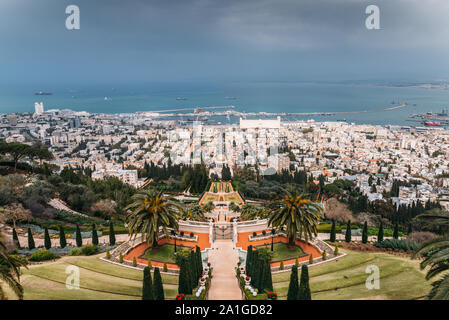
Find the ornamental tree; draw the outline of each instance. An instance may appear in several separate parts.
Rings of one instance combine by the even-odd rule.
[[[332,220],[332,225],[330,233],[330,242],[335,242],[336,240],[336,231],[335,220]]]
[[[164,300],[165,298],[164,293],[162,280],[159,268],[157,267],[155,267],[154,273],[153,292],[154,296],[154,300]]]
[[[98,235],[97,233],[95,224],[92,224],[92,244],[94,245],[98,245]]]
[[[76,243],[77,247],[82,247],[82,239],[81,232],[79,226],[80,225],[76,225]]]
[[[345,236],[345,241],[349,243],[350,242],[351,242],[352,235],[351,232],[351,224],[350,220],[348,220]]]
[[[60,246],[61,248],[65,248],[67,244],[66,239],[65,233],[62,225],[61,225],[59,230],[60,232],[59,231]]]
[[[298,293],[298,300],[311,300],[311,293],[309,284],[309,280],[308,269],[307,265],[303,264],[301,270],[301,276]]]
[[[31,228],[28,228],[28,247],[30,250],[35,249],[35,244],[33,236],[31,230]]]
[[[298,278],[298,270],[296,265],[295,264],[292,268],[291,273],[289,286],[287,296],[287,300],[297,300],[298,296],[299,287]]]
[[[114,230],[112,221],[111,220],[109,227],[109,243],[111,246],[115,245],[116,241],[115,232]]]
[[[146,267],[144,269],[143,283],[142,292],[142,300],[154,300],[153,289],[153,285],[151,276],[151,272],[150,268]]]
[[[368,228],[366,220],[363,227],[362,236],[362,243],[367,243],[368,241]]]

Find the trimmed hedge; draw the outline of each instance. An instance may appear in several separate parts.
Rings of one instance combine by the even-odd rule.
[[[50,251],[46,250],[41,250],[34,252],[29,259],[29,261],[33,261],[35,262],[51,260],[59,259],[60,257],[60,256]]]
[[[396,250],[408,251],[412,251],[416,250],[419,246],[419,244],[415,242],[410,242],[407,240],[391,239],[387,239],[380,242],[376,242],[374,245],[379,248],[384,248]]]

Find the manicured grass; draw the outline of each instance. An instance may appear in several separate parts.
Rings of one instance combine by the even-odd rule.
[[[430,289],[430,282],[425,280],[424,276],[424,272],[419,270],[419,261],[409,259],[382,253],[364,253],[342,250],[347,256],[316,266],[309,267],[310,285],[313,299],[412,299],[420,297],[427,294]],[[278,294],[281,299],[285,299],[288,289],[290,275],[290,271],[282,273],[273,274],[273,279],[274,289]],[[366,271],[366,268],[371,265],[377,266],[380,271],[380,289],[367,289],[365,283],[369,275]]]
[[[148,248],[141,257],[141,258],[145,259],[149,259],[161,262],[171,263],[175,263],[176,261],[174,251],[174,245],[170,244],[165,244],[156,248]],[[177,249],[178,251],[185,250],[191,250],[191,247],[177,245]]]
[[[275,242],[273,247],[274,251],[272,254],[272,260],[273,262],[283,260],[291,259],[296,258],[302,256],[306,255],[305,254],[301,247],[297,246],[293,247],[294,248],[289,248],[287,244],[280,242],[276,243]],[[267,245],[259,246],[256,248],[267,248],[270,252],[271,248],[271,244],[270,240],[267,240]]]
[[[226,194],[225,197],[225,201],[228,201],[233,202],[238,205],[239,205],[243,204],[241,200],[240,199],[237,194],[233,193],[234,194]]]
[[[87,299],[110,300],[141,299],[142,283],[142,271],[132,269],[111,264],[99,259],[100,255],[85,257],[81,256],[75,257],[64,257],[56,262],[52,262],[29,266],[29,269],[22,269],[22,273],[21,282],[24,288],[25,294],[25,299],[34,300],[44,299],[49,300],[59,299],[63,300],[70,299]],[[71,290],[67,289],[65,284],[67,277],[66,268],[72,265],[79,266],[80,276],[80,290]],[[177,293],[177,284],[178,276],[162,274],[165,295],[167,299],[174,299]],[[7,288],[8,295],[13,299],[16,296]]]

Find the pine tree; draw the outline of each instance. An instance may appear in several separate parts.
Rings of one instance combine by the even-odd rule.
[[[330,242],[335,242],[336,240],[336,233],[335,220],[332,220],[332,225],[330,235]]]
[[[44,245],[47,250],[51,248],[51,242],[49,234],[48,229],[46,226],[44,229]]]
[[[76,243],[77,247],[82,247],[82,239],[81,232],[79,226],[80,225],[76,225]]]
[[[115,245],[116,241],[115,233],[112,221],[111,220],[109,227],[109,242],[110,246],[111,246]]]
[[[264,289],[268,289],[269,291],[273,291],[273,286],[271,269],[271,265],[270,260],[266,259],[265,264],[265,273],[264,278],[265,282]]]
[[[15,228],[13,228],[13,232],[12,235],[13,243],[18,247],[16,248],[21,248],[18,236]]]
[[[349,243],[350,242],[351,242],[352,235],[351,232],[351,224],[350,220],[348,220],[345,236],[345,241]]]
[[[251,268],[252,250],[252,245],[249,245],[247,249],[246,264],[246,272],[247,276],[248,276],[252,277]]]
[[[301,276],[298,293],[298,300],[311,300],[311,293],[309,283],[308,267],[304,264],[301,269]]]
[[[95,224],[92,224],[92,244],[96,246],[98,245],[98,235],[97,233]]]
[[[368,241],[368,228],[366,220],[363,227],[362,236],[362,243],[367,243]]]
[[[299,287],[298,278],[298,270],[296,265],[295,264],[292,268],[291,273],[290,280],[287,297],[287,300],[297,300],[298,296]]]
[[[62,225],[61,225],[59,230],[60,246],[61,248],[65,248],[67,244],[64,230]]]
[[[35,249],[35,244],[31,230],[31,228],[28,228],[28,246],[29,250]]]
[[[396,239],[398,239],[399,235],[398,234],[398,226],[397,222],[394,226],[393,238]]]
[[[153,288],[154,300],[164,300],[165,298],[164,293],[162,280],[159,268],[157,266],[154,271],[154,277]]]
[[[378,232],[377,242],[382,242],[383,240],[383,235],[384,237],[383,230],[383,224],[381,221],[380,226]]]
[[[153,291],[153,285],[151,275],[151,270],[147,267],[145,267],[144,270],[143,282],[142,293],[142,300],[154,300]]]

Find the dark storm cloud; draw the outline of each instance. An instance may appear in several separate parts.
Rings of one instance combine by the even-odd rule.
[[[1,0],[0,5],[0,55],[1,81],[71,81],[101,81],[115,79],[126,81],[204,79],[210,80],[235,79],[280,80],[323,78],[359,78],[381,76],[448,76],[449,69],[447,61],[449,30],[449,1],[445,0],[339,0],[165,0],[155,1],[133,0],[70,0]],[[67,31],[65,27],[65,7],[70,4],[79,5],[81,12],[81,31]],[[365,28],[365,7],[371,4],[379,5],[381,12],[381,30],[370,31]]]

